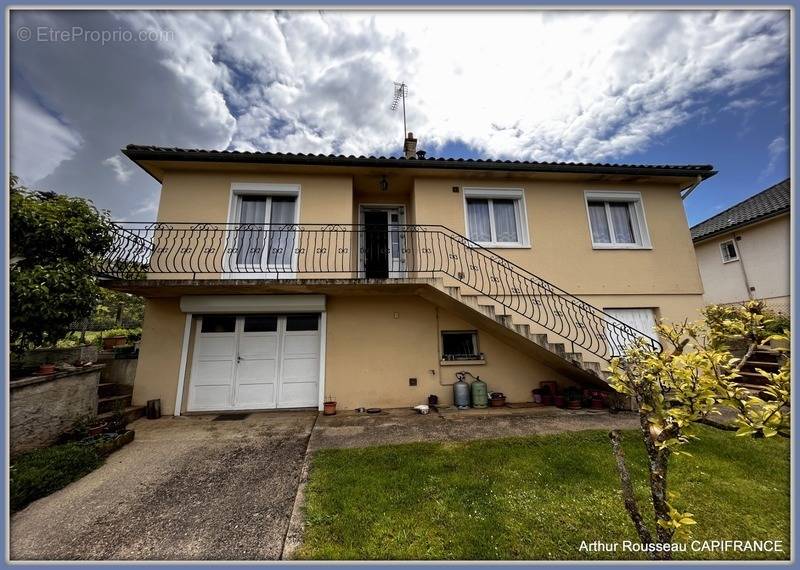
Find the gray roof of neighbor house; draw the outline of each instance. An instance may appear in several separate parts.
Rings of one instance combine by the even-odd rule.
[[[131,144],[121,151],[135,162],[144,161],[179,161],[253,163],[264,164],[402,168],[416,168],[537,172],[551,172],[637,175],[709,178],[716,173],[712,165],[641,165],[599,163],[543,162],[511,160],[444,158],[427,157],[419,158],[332,155],[293,153],[225,151],[135,145]]]
[[[722,233],[729,231],[788,212],[790,208],[790,177],[708,219],[692,227],[690,231],[694,242],[701,241]]]

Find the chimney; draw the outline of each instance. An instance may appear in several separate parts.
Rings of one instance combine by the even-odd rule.
[[[413,137],[413,133],[408,132],[407,136],[404,142],[404,157],[407,159],[411,159],[416,157],[416,153],[417,139]]]

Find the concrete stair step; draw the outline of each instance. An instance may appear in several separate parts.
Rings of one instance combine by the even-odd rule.
[[[145,415],[146,410],[145,406],[134,406],[130,405],[122,410],[121,410],[124,422],[126,425]],[[98,420],[109,420],[113,418],[115,412],[105,412],[97,415]]]
[[[565,352],[565,357],[570,360],[576,361],[582,364],[583,360],[583,354],[578,352]]]
[[[566,353],[565,347],[563,343],[548,343],[547,347],[550,351],[555,353],[564,358]]]
[[[132,400],[132,394],[125,394],[123,395],[118,395],[98,399],[98,414],[113,412],[118,409],[123,409],[131,406]]]
[[[114,396],[128,395],[132,394],[133,386],[111,382],[102,382],[98,384],[98,398],[106,398]]]

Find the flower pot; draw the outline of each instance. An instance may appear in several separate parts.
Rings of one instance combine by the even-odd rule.
[[[490,399],[490,407],[504,407],[506,404],[506,400],[505,396],[500,398],[494,398]]]
[[[579,400],[569,400],[567,404],[567,409],[573,410],[577,410],[581,409],[581,401]]]
[[[543,394],[541,397],[541,401],[542,405],[548,406],[553,405],[553,397],[549,393],[547,394]]]
[[[110,336],[102,338],[102,346],[104,350],[112,350],[116,346],[118,346],[126,344],[127,340],[126,336],[120,335]]]
[[[604,403],[602,399],[598,399],[594,398],[591,401],[591,406],[590,404],[591,409],[599,410],[604,408]]]
[[[560,408],[564,408],[566,405],[566,400],[564,396],[562,395],[556,395],[554,398],[554,403],[556,407]]]
[[[48,363],[44,363],[39,365],[37,372],[37,374],[42,375],[54,374],[56,372],[54,364]]]
[[[95,436],[105,432],[108,427],[108,423],[102,423],[88,428],[87,433],[89,437]]]
[[[324,405],[324,409],[323,414],[327,416],[335,415],[336,413],[336,402],[334,401],[332,402],[325,402]]]

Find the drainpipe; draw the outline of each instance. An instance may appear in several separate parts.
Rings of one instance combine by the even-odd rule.
[[[748,276],[745,265],[745,261],[743,257],[741,248],[739,245],[743,236],[733,232],[733,238],[742,272],[747,292],[747,298],[751,300],[755,298]]]
[[[694,183],[682,189],[681,190],[681,197],[684,201],[694,190],[702,181],[702,177],[698,175]]]

